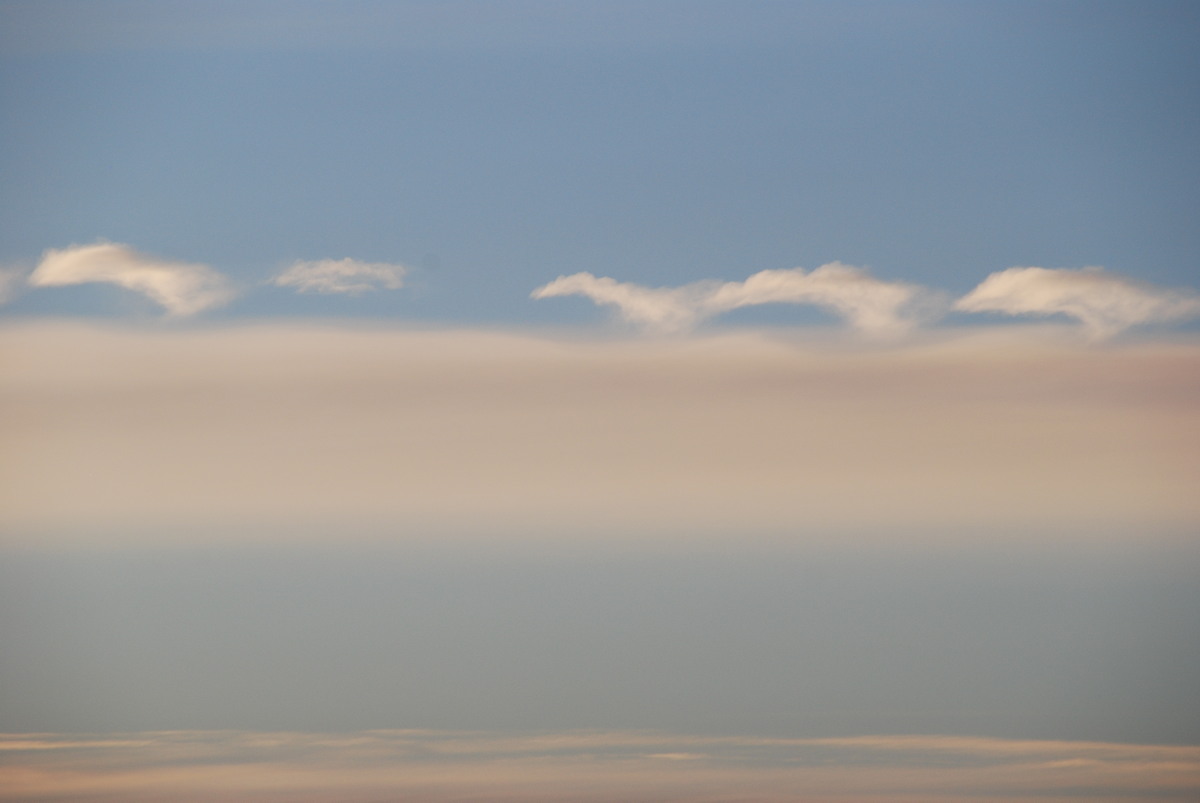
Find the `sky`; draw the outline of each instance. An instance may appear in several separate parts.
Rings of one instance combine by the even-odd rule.
[[[1200,791],[1200,500],[1200,232],[1200,11],[1170,2],[315,2],[0,1],[0,689],[0,800],[469,800],[1193,800]]]

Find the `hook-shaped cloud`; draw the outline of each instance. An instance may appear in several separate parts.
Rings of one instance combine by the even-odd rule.
[[[171,261],[143,254],[124,244],[102,242],[91,245],[46,250],[36,270],[28,277],[27,284],[37,287],[63,286],[87,283],[109,283],[143,294],[162,306],[173,316],[186,316],[227,303],[234,295],[228,280],[221,274],[205,265]]]
[[[1160,288],[1108,272],[1098,266],[1079,269],[1049,269],[1038,267],[1013,267],[989,275],[981,284],[953,305],[956,310],[971,312],[997,312],[1012,315],[1041,315],[1064,314],[1079,320],[1095,339],[1109,337],[1137,324],[1165,322],[1200,316],[1200,297],[1189,291]]]

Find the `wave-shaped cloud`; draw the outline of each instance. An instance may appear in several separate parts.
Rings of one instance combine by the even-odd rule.
[[[653,331],[676,332],[692,328],[702,318],[701,309],[704,298],[712,292],[713,282],[699,282],[676,288],[650,288],[632,283],[619,282],[609,277],[597,277],[587,271],[567,276],[561,276],[553,281],[534,290],[530,297],[537,299],[575,295],[585,296],[597,304],[616,307],[623,318]]]
[[[380,289],[400,289],[408,269],[400,265],[384,263],[368,263],[346,258],[338,260],[299,261],[288,267],[273,278],[271,283],[277,286],[294,288],[301,293],[342,294],[356,295],[369,291]]]
[[[808,272],[800,268],[761,271],[740,282],[701,281],[673,288],[651,288],[585,273],[563,276],[534,290],[531,296],[536,299],[580,294],[601,305],[615,306],[626,320],[660,332],[685,332],[704,319],[741,307],[771,303],[811,304],[831,310],[863,332],[880,335],[898,334],[908,330],[921,320],[936,315],[944,305],[939,294],[913,284],[881,281],[860,268],[834,261]]]
[[[227,278],[205,265],[171,261],[143,254],[125,244],[102,242],[90,245],[47,250],[36,269],[28,278],[28,284],[37,287],[63,286],[88,283],[109,283],[144,295],[161,305],[173,316],[187,316],[227,303],[235,296]]]
[[[1132,280],[1097,267],[1077,269],[1049,269],[1038,267],[1014,267],[989,275],[981,284],[953,305],[956,310],[971,312],[997,312],[1012,315],[1041,315],[1064,314],[1079,320],[1095,338],[1102,338],[1116,334],[1134,325],[1166,322],[1200,316],[1200,297],[1188,291],[1165,289]]]

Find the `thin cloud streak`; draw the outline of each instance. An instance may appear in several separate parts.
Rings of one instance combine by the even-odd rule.
[[[1200,297],[1190,291],[1164,289],[1116,275],[1098,267],[1088,267],[1080,269],[1049,269],[1038,267],[1014,267],[990,275],[970,293],[957,301],[953,308],[967,312],[996,312],[1011,315],[1045,315],[1064,314],[1081,322],[1094,339],[1104,339],[1139,324],[1165,323],[1200,316]]]
[[[91,245],[47,250],[36,269],[28,278],[28,284],[35,287],[52,287],[91,283],[108,283],[142,294],[164,307],[170,316],[185,317],[228,303],[234,295],[231,285],[224,276],[205,265],[165,260],[140,253],[127,245],[102,242]]]
[[[652,800],[685,803],[719,800],[875,800],[896,803],[948,796],[964,801],[1010,799],[1051,802],[1087,789],[1092,800],[1193,799],[1200,790],[1200,747],[1079,742],[1038,742],[983,738],[899,736],[828,739],[775,739],[693,736],[646,732],[574,732],[525,735],[411,730],[329,734],[284,732],[186,731],[67,736],[48,734],[0,736],[0,800],[25,800],[65,796],[132,801],[164,799],[327,800],[366,801],[383,797],[428,802],[470,799],[551,801]]]
[[[270,283],[280,287],[291,287],[302,293],[339,294],[357,295],[379,289],[398,289],[402,287],[407,270],[404,266],[385,263],[367,263],[348,258],[338,260],[299,261],[293,264],[274,277]]]
[[[835,261],[807,272],[800,268],[761,271],[740,282],[702,281],[674,288],[651,288],[585,273],[563,276],[534,290],[531,297],[537,299],[582,294],[598,304],[615,307],[625,319],[653,331],[668,333],[687,331],[709,317],[743,307],[774,303],[809,304],[831,310],[862,332],[880,336],[895,336],[909,331],[921,321],[936,316],[944,305],[940,295],[910,283],[878,281],[862,269]]]

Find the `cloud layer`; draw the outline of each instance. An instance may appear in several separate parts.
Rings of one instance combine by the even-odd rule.
[[[0,800],[67,799],[295,801],[402,799],[419,803],[472,800],[560,802],[571,801],[653,800],[692,803],[721,800],[818,800],[899,803],[920,800],[992,801],[1006,798],[1043,803],[1076,797],[1083,789],[1110,800],[1193,799],[1200,793],[1200,747],[1184,746],[910,736],[791,739],[693,736],[646,732],[569,732],[520,735],[407,730],[330,733],[207,731],[144,732],[97,735],[14,734],[0,737]]]
[[[146,296],[162,306],[173,316],[187,316],[227,303],[234,295],[228,279],[205,265],[170,261],[143,254],[126,245],[114,243],[98,243],[86,246],[72,246],[65,249],[46,251],[36,269],[28,278],[28,284],[37,287],[63,286],[90,283],[110,283]]]
[[[957,301],[953,308],[968,312],[997,312],[1012,315],[1041,315],[1064,314],[1079,320],[1093,337],[1102,338],[1116,334],[1134,325],[1167,322],[1200,316],[1200,297],[1187,291],[1163,289],[1110,273],[1098,267],[1089,267],[1076,270],[1033,267],[1014,267],[990,275],[970,293]]]
[[[625,319],[651,330],[670,333],[688,330],[704,319],[742,307],[772,303],[811,304],[833,311],[860,331],[877,335],[891,335],[906,332],[921,320],[937,313],[943,305],[938,295],[912,284],[882,281],[872,277],[863,269],[835,262],[807,272],[800,268],[761,271],[740,282],[702,281],[674,288],[651,288],[585,273],[563,276],[532,291],[535,299],[581,294],[599,304],[615,307]]]
[[[483,332],[362,331],[281,325],[159,334],[44,323],[1,328],[0,421],[22,423],[3,432],[8,464],[22,467],[0,483],[0,529],[10,533],[212,519],[292,523],[334,518],[386,523],[396,531],[575,532],[586,522],[600,532],[922,532],[961,527],[1037,532],[1133,527],[1138,532],[1200,525],[1196,454],[1200,453],[1200,350],[1193,344],[1134,345],[1105,351],[1056,344],[1042,332],[983,330],[886,349],[807,346],[749,334],[648,342],[565,342]]]
[[[407,268],[400,265],[381,263],[368,263],[346,258],[338,260],[299,261],[285,269],[273,278],[272,284],[282,287],[291,287],[302,293],[343,294],[355,295],[378,289],[397,289],[402,287]]]

